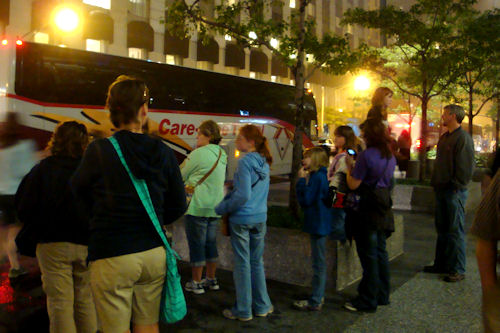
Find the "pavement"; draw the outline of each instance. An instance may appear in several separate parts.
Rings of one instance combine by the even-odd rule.
[[[302,312],[292,309],[291,304],[294,299],[302,298],[308,295],[310,289],[268,280],[268,290],[276,311],[267,318],[256,318],[248,323],[228,320],[221,316],[222,310],[231,306],[234,301],[234,289],[231,272],[219,270],[217,274],[221,285],[221,290],[208,292],[203,295],[186,294],[188,314],[184,320],[173,325],[161,325],[161,332],[354,332],[481,332],[480,303],[481,295],[478,271],[474,256],[473,238],[468,237],[467,260],[467,278],[459,283],[451,284],[441,281],[440,276],[422,273],[422,267],[432,262],[436,236],[434,231],[433,216],[401,212],[405,219],[405,254],[391,263],[392,286],[390,306],[379,307],[377,312],[372,314],[352,313],[342,309],[343,302],[356,294],[355,285],[340,292],[326,295],[324,308],[319,312]],[[40,274],[35,261],[30,258],[22,258],[22,262],[30,271],[29,275],[13,284],[8,281],[6,263],[0,264],[0,333],[11,332],[48,332],[48,324],[43,293],[41,289]],[[181,263],[180,268],[183,281],[188,281],[190,274],[190,267],[185,263]],[[472,215],[467,213],[467,225],[471,223]]]

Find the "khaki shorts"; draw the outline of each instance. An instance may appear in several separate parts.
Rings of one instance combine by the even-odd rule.
[[[147,251],[97,260],[90,264],[91,280],[91,286],[98,315],[104,333],[126,332],[130,327],[130,321],[138,325],[150,325],[159,322],[159,316],[161,296],[166,270],[166,258],[165,249],[161,246]]]

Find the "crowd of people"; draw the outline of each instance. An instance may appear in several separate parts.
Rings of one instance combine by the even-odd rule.
[[[33,145],[28,141],[21,140],[15,114],[10,113],[0,136],[0,207],[9,230],[5,246],[11,266],[9,277],[15,278],[25,273],[18,260],[14,241],[22,223],[36,228],[38,236],[36,251],[46,295],[51,332],[130,332],[130,322],[134,332],[159,332],[160,301],[166,273],[166,251],[116,150],[107,138],[91,141],[85,126],[74,121],[59,123],[47,147],[48,156],[35,165]],[[273,313],[274,308],[267,290],[263,260],[271,166],[273,161],[267,139],[258,127],[251,125],[241,127],[235,141],[236,148],[245,155],[239,159],[231,191],[224,193],[227,156],[221,145],[220,127],[212,120],[205,121],[198,127],[196,147],[179,167],[173,151],[152,135],[142,132],[147,120],[150,97],[145,81],[121,75],[109,88],[105,105],[116,130],[113,135],[132,174],[146,183],[158,220],[166,226],[183,216],[191,266],[191,279],[184,284],[185,291],[200,294],[221,288],[216,275],[218,254],[216,237],[221,216],[230,237],[234,263],[233,277],[236,294],[234,306],[222,311],[224,318],[247,321]],[[366,120],[360,125],[361,137],[357,138],[350,126],[339,126],[334,132],[335,154],[318,147],[305,150],[296,188],[298,201],[304,212],[304,231],[310,235],[311,246],[312,290],[309,298],[291,301],[296,310],[320,311],[324,303],[326,280],[326,243],[329,238],[343,243],[354,240],[363,270],[357,296],[343,305],[346,310],[374,312],[378,307],[390,304],[390,276],[386,240],[394,230],[391,193],[398,154],[409,154],[408,137],[401,138],[403,148],[394,149],[394,141],[387,120],[387,110],[392,100],[392,90],[384,87],[376,89]],[[445,281],[457,282],[465,278],[464,203],[466,199],[466,186],[472,175],[471,139],[461,128],[464,112],[458,105],[448,105],[443,120],[448,129],[438,146],[438,161],[432,182],[436,190],[438,204],[436,223],[438,238],[434,265],[425,268],[425,272],[446,274]],[[24,161],[14,164],[5,161]],[[492,184],[499,184],[496,176]]]

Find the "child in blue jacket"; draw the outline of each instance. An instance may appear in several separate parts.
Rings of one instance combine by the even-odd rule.
[[[325,291],[326,279],[326,269],[325,252],[327,239],[332,230],[332,209],[326,206],[323,199],[328,195],[329,183],[327,177],[327,169],[329,162],[326,152],[321,147],[314,147],[305,151],[302,163],[303,167],[299,172],[299,180],[296,186],[297,197],[300,205],[304,211],[305,221],[303,230],[310,234],[311,244],[313,276],[312,283],[312,296],[307,300],[298,300],[293,303],[295,308],[301,310],[317,311],[321,310]]]

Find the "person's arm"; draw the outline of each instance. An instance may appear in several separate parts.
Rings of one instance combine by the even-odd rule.
[[[74,173],[70,180],[70,185],[73,192],[78,198],[82,199],[87,204],[89,204],[88,200],[90,197],[91,188],[95,180],[98,176],[98,173],[101,169],[101,159],[99,154],[101,154],[101,147],[98,146],[98,142],[94,140],[87,148],[78,167]]]
[[[199,166],[200,162],[198,154],[199,151],[195,150],[189,154],[181,165],[181,172],[183,181],[188,185],[195,185],[189,183],[189,178],[197,168]]]
[[[233,192],[229,195],[220,203],[216,206],[215,210],[218,215],[222,215],[236,211],[240,207],[244,205],[250,198],[251,194],[251,167],[247,163],[247,162],[243,157],[238,163],[237,172],[238,182],[238,186],[234,188]]]
[[[458,139],[455,148],[453,161],[454,169],[454,173],[451,180],[452,184],[455,189],[461,188],[467,185],[471,179],[474,167],[474,148],[472,140],[470,137],[465,137],[469,135],[466,134]]]
[[[476,245],[476,254],[483,292],[486,292],[492,288],[496,286],[497,280],[496,266],[497,260],[497,241],[491,240],[486,240],[479,238]]]
[[[166,146],[167,158],[167,162],[164,170],[166,179],[167,179],[168,188],[164,197],[164,224],[168,224],[172,223],[182,216],[187,209],[186,195],[180,170],[176,159],[173,150],[167,147]]]
[[[296,185],[296,189],[297,197],[299,204],[303,207],[308,207],[313,205],[318,200],[321,182],[317,175],[311,174],[308,182],[304,176],[300,178]]]
[[[347,165],[346,178],[347,184],[350,190],[356,190],[361,185],[362,181],[366,175],[367,171],[367,165],[364,151],[358,157],[355,166],[353,160],[351,156],[347,156],[345,161]]]
[[[40,183],[39,179],[40,175],[40,165],[38,164],[23,178],[19,186],[15,195],[15,203],[18,220],[22,223],[27,224],[35,222],[39,212],[39,205]]]

